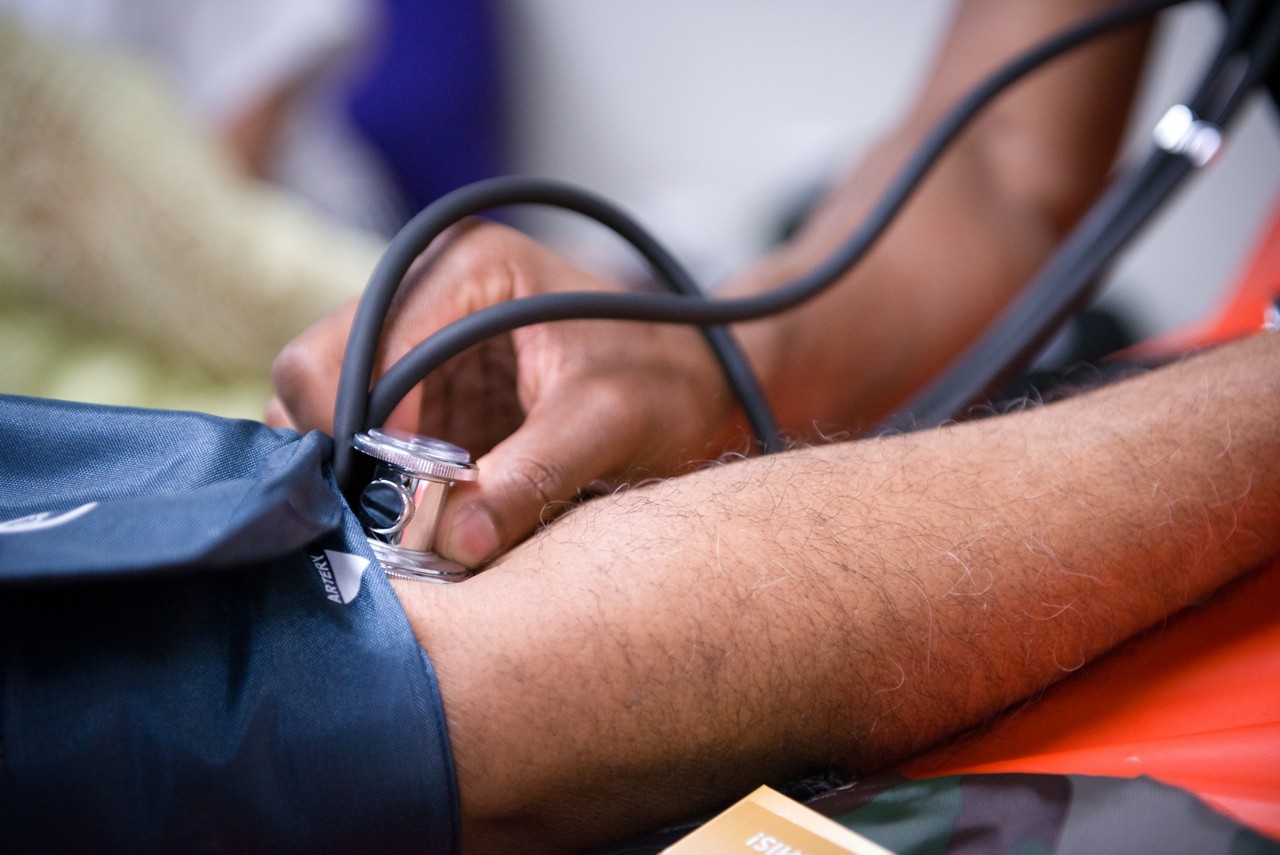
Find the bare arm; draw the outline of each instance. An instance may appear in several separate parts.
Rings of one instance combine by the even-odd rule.
[[[957,146],[877,250],[830,293],[788,315],[737,327],[786,429],[800,437],[811,436],[813,423],[824,429],[852,429],[887,411],[955,353],[1018,289],[1097,190],[1111,162],[1147,36],[1142,26],[1057,63],[1002,99]],[[455,491],[441,519],[441,550],[474,567],[520,541],[544,518],[544,505],[572,499],[585,485],[631,473],[673,474],[686,462],[741,447],[742,431],[727,391],[704,344],[689,330],[620,324],[535,327],[512,336],[514,358],[461,360],[436,374],[430,394],[410,400],[393,418],[397,424],[454,440],[479,454],[484,479]],[[928,126],[966,89],[1007,57],[1113,0],[970,0],[962,5],[922,95],[903,123],[836,192],[795,242],[748,271],[728,289],[740,293],[770,289],[815,265],[851,233]],[[427,253],[383,339],[383,365],[449,320],[494,301],[554,290],[604,287],[518,236],[492,226],[455,232],[445,253]],[[333,313],[294,342],[275,364],[279,397],[268,410],[273,424],[326,428],[351,309]]]
[[[878,246],[830,292],[782,317],[739,327],[784,425],[797,435],[812,436],[813,423],[824,429],[854,429],[886,413],[950,360],[1021,288],[1098,193],[1112,165],[1142,66],[1149,26],[1135,25],[1050,64],[1000,97],[955,144]],[[814,267],[854,231],[924,135],[963,94],[1012,57],[1066,27],[1115,4],[1114,0],[1074,0],[1050,3],[967,0],[958,7],[922,91],[901,122],[833,192],[795,240],[732,283],[729,292],[749,293],[767,289]]]
[[[470,581],[450,588],[409,584],[398,588],[418,633],[438,666],[459,772],[469,851],[535,851],[537,841],[552,851],[621,835],[709,808],[753,786],[831,763],[853,775],[885,766],[1000,710],[1280,552],[1280,448],[1273,429],[1280,415],[1280,337],[1259,337],[1126,383],[1036,410],[914,435],[820,447],[710,470],[587,504]]]

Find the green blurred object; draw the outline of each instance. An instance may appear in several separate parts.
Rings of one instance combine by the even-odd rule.
[[[269,365],[281,347],[326,311],[359,293],[380,252],[381,239],[335,224],[282,191],[239,172],[219,142],[199,131],[149,69],[125,55],[43,41],[0,19],[0,392],[126,405],[199,410],[220,415],[260,418],[269,392]]]

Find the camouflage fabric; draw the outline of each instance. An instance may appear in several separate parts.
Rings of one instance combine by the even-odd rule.
[[[1148,778],[1120,778],[1071,775],[997,774],[952,776],[918,780],[879,777],[841,786],[807,799],[805,804],[899,855],[1101,855],[1105,853],[1186,853],[1190,855],[1259,855],[1280,852],[1280,841],[1270,840],[1218,812],[1190,794]],[[696,827],[688,826],[605,850],[613,855],[657,853]]]

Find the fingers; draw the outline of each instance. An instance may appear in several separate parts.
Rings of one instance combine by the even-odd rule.
[[[513,285],[507,260],[526,244],[496,226],[469,222],[454,227],[415,262],[398,291],[382,333],[374,371],[376,376],[433,332],[482,307],[510,299]],[[317,429],[332,431],[333,409],[348,336],[357,308],[356,300],[321,318],[285,347],[272,365],[272,379],[277,398],[269,405],[268,418],[300,430]],[[412,405],[400,408],[400,426],[413,428]]]
[[[279,427],[291,427],[298,430],[332,430],[333,409],[347,336],[356,307],[354,302],[328,313],[287,345],[275,359],[271,370],[272,382],[277,395],[267,405],[267,423]]]
[[[268,425],[275,428],[290,428],[298,431],[296,423],[292,420],[286,407],[279,397],[272,397],[266,405],[263,421]]]
[[[521,429],[478,461],[480,475],[476,482],[455,487],[440,520],[437,550],[446,557],[472,568],[481,566],[519,542],[573,501],[585,485],[617,474],[644,429],[638,418],[618,418],[623,409],[616,405],[617,397],[601,390],[586,394],[578,388],[571,400],[561,401],[550,396],[531,412]]]
[[[466,448],[476,457],[486,454],[499,442],[512,434],[523,421],[524,413],[516,395],[517,373],[516,354],[509,335],[483,342],[456,356],[438,370],[431,372],[391,415],[386,424],[450,441]]]
[[[480,457],[480,481],[454,487],[439,524],[436,550],[469,567],[479,567],[519,542],[578,495],[583,486],[617,478],[630,462],[641,462],[656,474],[670,474],[691,454],[699,454],[719,429],[727,408],[717,403],[723,382],[695,332],[644,325],[614,325],[599,320],[530,327],[455,356],[404,399],[385,424],[454,441]],[[470,224],[451,233],[447,252],[430,251],[418,260],[396,299],[379,348],[377,375],[434,330],[481,308],[518,297],[554,291],[604,290],[613,287],[579,270],[523,236],[493,224]],[[272,368],[278,396],[268,405],[267,418],[272,425],[332,430],[333,408],[346,339],[356,309],[353,304],[322,319],[285,349]]]

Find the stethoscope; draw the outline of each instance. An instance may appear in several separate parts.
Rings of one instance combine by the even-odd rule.
[[[1045,63],[1090,40],[1186,0],[1140,0],[1089,19],[1041,43],[998,70],[955,105],[931,131],[860,226],[827,260],[806,274],[767,293],[730,300],[706,297],[684,267],[628,213],[593,193],[556,182],[518,177],[486,180],[449,193],[414,217],[392,240],[372,274],[358,306],[341,368],[334,417],[334,473],[388,574],[437,582],[464,579],[468,571],[433,552],[435,525],[450,486],[478,475],[467,451],[439,440],[379,428],[399,401],[428,374],[470,346],[522,326],[571,319],[608,319],[690,324],[700,327],[748,418],[762,453],[783,448],[774,416],[746,358],[724,325],[783,312],[827,289],[866,255],[943,153],[980,110],[1010,85]],[[910,402],[871,432],[875,435],[935,426],[955,418],[1026,365],[1058,327],[1089,300],[1100,274],[1189,174],[1210,162],[1221,148],[1222,133],[1248,95],[1263,82],[1280,42],[1280,5],[1258,0],[1228,2],[1228,22],[1221,43],[1188,100],[1169,109],[1155,127],[1152,149],[1143,161],[1121,173],[1024,290],[981,335]],[[495,208],[527,204],[554,206],[595,219],[638,250],[668,293],[584,292],[536,295],[485,308],[446,326],[417,345],[370,385],[377,346],[390,304],[415,258],[453,223]]]

